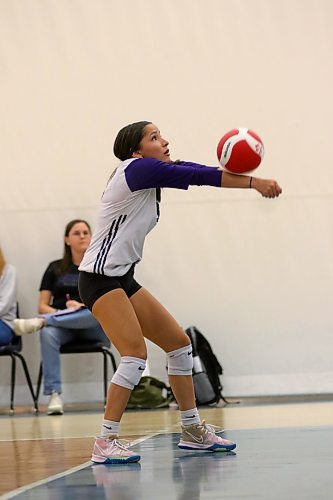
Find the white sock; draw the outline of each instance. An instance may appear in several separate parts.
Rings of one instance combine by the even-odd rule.
[[[184,411],[180,411],[182,425],[186,427],[188,426],[197,425],[201,423],[199,414],[197,408],[196,408]]]
[[[102,423],[101,430],[101,434],[99,434],[103,437],[106,437],[110,435],[118,435],[119,432],[120,422],[118,422],[107,420],[104,419]]]

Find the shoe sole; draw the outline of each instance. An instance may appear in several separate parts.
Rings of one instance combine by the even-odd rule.
[[[63,415],[64,411],[63,413],[63,410],[49,410],[51,411],[47,411],[47,415]]]
[[[133,456],[121,458],[107,458],[103,460],[105,461],[100,461],[99,457],[94,458],[96,457],[93,456],[91,460],[94,464],[99,465],[110,465],[115,464],[113,465],[120,464],[135,463],[139,461],[141,457],[138,455],[133,455]]]
[[[222,451],[220,452],[226,451],[230,451],[236,448],[236,444],[226,445],[220,445],[215,443],[215,444],[209,446],[205,445],[201,445],[199,444],[197,445],[193,443],[180,442],[177,446],[181,449],[187,450],[202,451],[210,451],[215,452]]]

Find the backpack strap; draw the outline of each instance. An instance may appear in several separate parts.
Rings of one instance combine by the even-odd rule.
[[[148,383],[152,385],[153,385],[161,389],[168,389],[168,386],[162,381],[154,377],[150,376],[143,376],[145,377],[141,377],[141,380],[150,382]]]
[[[223,373],[223,369],[215,355],[212,350],[210,344],[201,332],[194,326],[190,326],[185,330],[188,334],[191,340],[193,352],[193,357],[198,356],[198,340],[201,338],[205,342],[208,347],[210,354],[213,358],[217,371],[217,373],[221,374]],[[232,401],[228,400],[223,396],[222,391],[222,385],[219,379],[218,396],[227,404],[238,404],[241,402],[236,400]]]
[[[187,328],[186,332],[190,334],[190,337],[192,345],[193,353],[193,357],[198,355],[197,352],[197,338],[195,330],[195,327],[191,326],[188,328]]]

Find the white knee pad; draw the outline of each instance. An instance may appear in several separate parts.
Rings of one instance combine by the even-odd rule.
[[[111,380],[111,382],[122,387],[133,390],[134,386],[138,384],[141,378],[142,374],[145,369],[146,365],[146,360],[134,357],[127,356],[123,356],[117,369]]]
[[[193,361],[192,350],[192,346],[190,343],[189,345],[167,353],[168,367],[168,375],[192,375]]]

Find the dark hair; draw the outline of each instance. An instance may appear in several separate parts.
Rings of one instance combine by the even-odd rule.
[[[62,259],[61,259],[56,267],[56,272],[60,275],[65,273],[69,268],[72,263],[72,256],[71,247],[64,242],[64,250]],[[69,234],[74,225],[79,223],[83,223],[88,227],[90,234],[91,232],[91,228],[88,222],[84,220],[80,219],[76,219],[69,221],[65,228],[64,237],[67,237]]]
[[[148,125],[152,123],[148,121],[140,121],[128,125],[124,127],[119,131],[115,140],[113,149],[114,155],[122,161],[131,158],[133,153],[139,149],[140,143],[144,135],[144,128]]]

